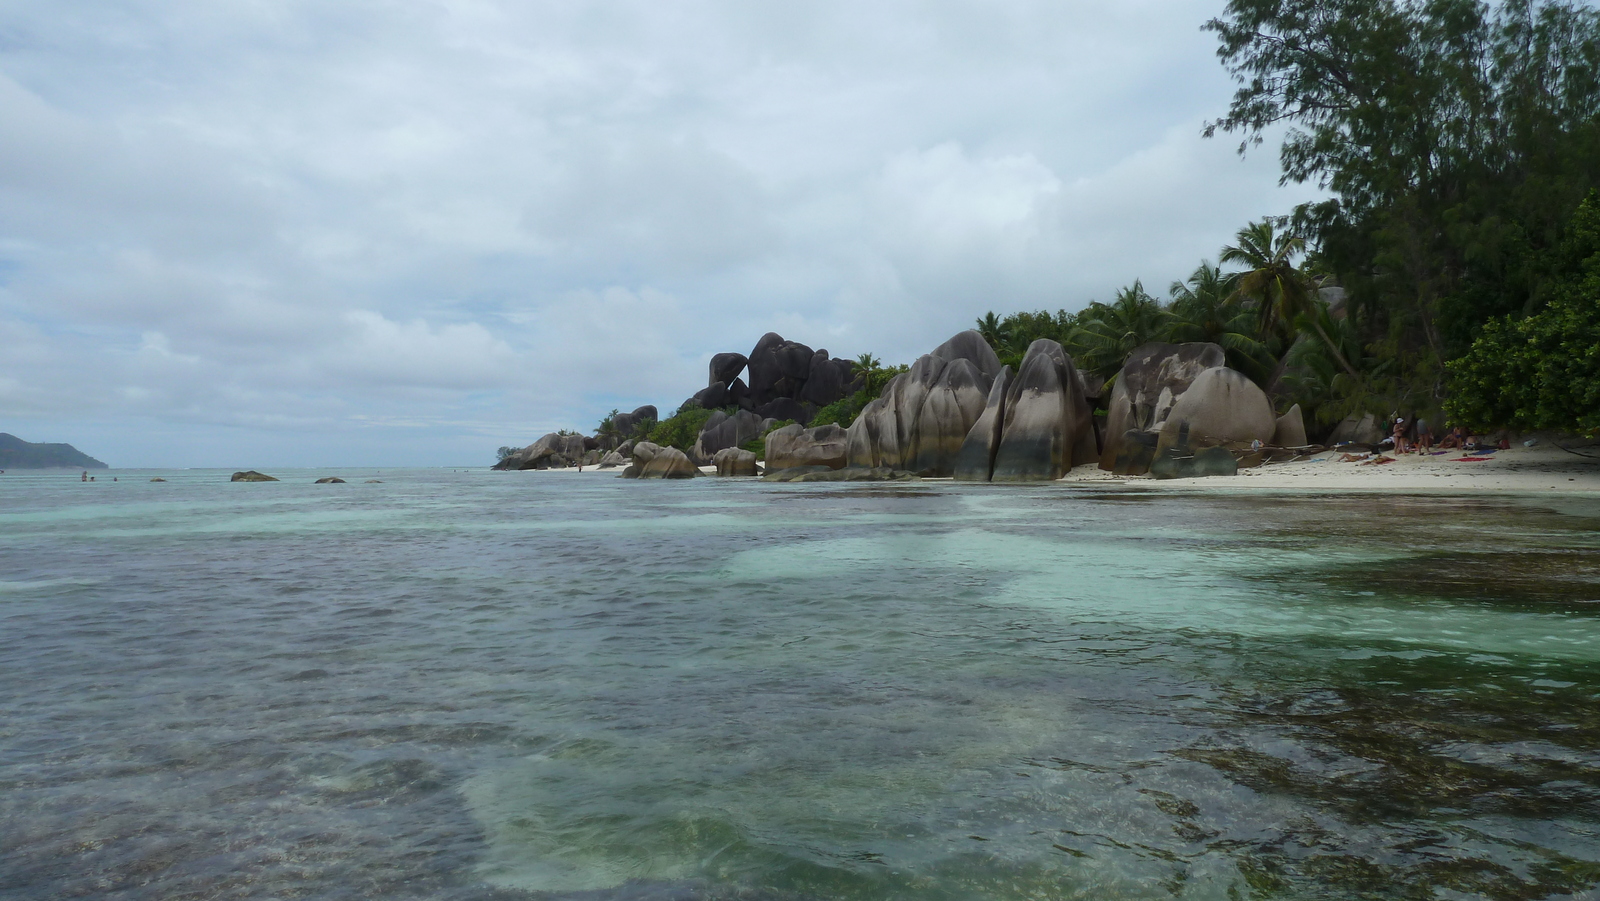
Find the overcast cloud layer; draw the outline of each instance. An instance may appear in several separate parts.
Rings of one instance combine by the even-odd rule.
[[[522,444],[559,427],[590,429],[605,411],[650,402],[669,410],[704,383],[711,353],[747,350],[770,329],[836,354],[908,362],[988,310],[1079,308],[1138,278],[1159,293],[1254,217],[1286,211],[1310,191],[1278,187],[1275,153],[1236,157],[1234,141],[1200,139],[1202,121],[1221,114],[1233,90],[1200,26],[1222,2],[753,3],[417,2],[40,2],[0,0],[0,429],[34,441],[68,441],[116,466],[487,465],[499,444]]]

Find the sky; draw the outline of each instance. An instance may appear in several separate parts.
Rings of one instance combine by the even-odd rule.
[[[1273,142],[1240,158],[1235,138],[1202,139],[1203,122],[1222,115],[1235,88],[1201,27],[1222,0],[760,3],[497,0],[0,1],[0,429],[33,441],[66,441],[116,467],[488,466],[500,445],[523,445],[559,427],[591,431],[607,412],[653,402],[666,414],[705,384],[712,353],[748,350],[768,330],[839,356],[910,362],[988,311],[1078,309],[1138,279],[1159,296],[1251,221],[1315,196],[1311,186],[1281,186]]]

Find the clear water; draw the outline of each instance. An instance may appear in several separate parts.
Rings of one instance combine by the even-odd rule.
[[[113,473],[88,486],[63,473],[0,475],[0,899],[638,899],[1597,898],[1600,865],[1600,503],[1402,496],[1188,495],[1125,487],[645,483],[590,476],[433,471],[342,472],[349,485],[310,485],[319,472],[284,473],[283,483],[229,484],[223,472]]]

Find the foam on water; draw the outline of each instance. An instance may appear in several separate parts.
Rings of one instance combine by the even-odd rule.
[[[559,475],[385,471],[383,485],[310,485],[319,472],[283,473],[284,483],[228,484],[225,472],[159,473],[170,482],[81,483],[60,473],[0,483],[0,895],[26,900],[89,895],[122,898],[977,898],[1578,897],[1600,885],[1600,555],[1593,504],[1423,498],[1212,498],[1058,486],[659,484]]]

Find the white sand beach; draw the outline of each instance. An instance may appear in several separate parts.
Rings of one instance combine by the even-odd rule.
[[[1480,462],[1457,462],[1464,454],[1455,450],[1439,456],[1399,455],[1390,464],[1364,465],[1360,462],[1338,462],[1339,452],[1327,452],[1307,462],[1271,464],[1239,471],[1239,476],[1161,481],[1148,477],[1116,476],[1093,465],[1077,467],[1062,481],[1171,486],[1188,490],[1291,489],[1326,491],[1435,491],[1453,493],[1600,493],[1600,457],[1579,456],[1583,454],[1600,454],[1600,448],[1576,448],[1576,454],[1544,442],[1531,448],[1515,445],[1510,449],[1497,451]]]

